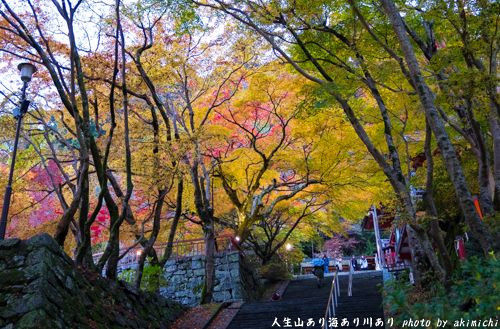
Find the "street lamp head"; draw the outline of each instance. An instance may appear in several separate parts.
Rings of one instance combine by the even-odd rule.
[[[31,79],[33,75],[37,70],[35,66],[33,64],[29,63],[22,63],[18,65],[18,68],[21,73],[21,77],[22,81],[27,82],[29,82]]]
[[[292,250],[292,245],[289,243],[287,243],[286,248],[288,251]]]
[[[235,239],[238,243],[240,241],[240,237],[236,236]]]

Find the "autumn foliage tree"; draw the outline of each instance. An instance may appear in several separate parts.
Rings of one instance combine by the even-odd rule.
[[[1,75],[12,74],[15,62],[22,60],[36,64],[38,71],[27,94],[35,100],[24,121],[9,221],[9,236],[28,237],[39,232],[49,232],[68,253],[73,253],[77,265],[105,272],[109,278],[116,278],[118,261],[133,247],[143,248],[134,284],[139,288],[145,263],[163,266],[173,252],[174,242],[187,236],[205,239],[206,279],[202,303],[211,302],[215,284],[214,242],[217,232],[231,232],[266,263],[289,241],[312,232],[335,233],[330,248],[337,251],[340,240],[341,225],[335,217],[359,220],[371,204],[391,203],[398,216],[397,226],[407,225],[413,259],[428,260],[444,285],[449,284],[453,269],[448,249],[455,234],[470,229],[479,240],[485,253],[499,249],[491,223],[500,207],[500,143],[498,85],[498,5],[487,1],[472,2],[420,1],[286,1],[282,2],[142,0],[131,2],[0,0],[0,29]],[[13,87],[3,82],[0,122],[2,173],[6,173],[14,125],[8,117],[20,97]],[[437,186],[435,167],[444,170],[455,193],[446,194],[457,204],[456,229],[442,236],[444,212]],[[419,213],[410,189],[416,184],[425,185],[425,216]],[[427,155],[426,170],[413,175],[411,159],[418,152]],[[472,201],[472,194],[477,194],[487,220],[482,221]],[[427,269],[425,261],[415,263],[416,277]],[[157,256],[154,245],[167,241],[162,257]],[[97,243],[102,253],[94,263],[91,250]],[[468,159],[469,170],[460,158]]]

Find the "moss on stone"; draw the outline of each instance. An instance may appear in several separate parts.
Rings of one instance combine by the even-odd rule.
[[[124,284],[108,280],[93,272],[76,268],[71,259],[62,251],[51,237],[45,234],[26,241],[1,242],[0,262],[3,271],[0,280],[0,309],[1,317],[0,328],[12,322],[16,328],[100,328],[118,328],[169,327],[175,319],[183,313],[184,309],[180,305],[155,294],[126,288]],[[176,308],[164,307],[168,303]]]
[[[52,324],[48,317],[47,313],[43,310],[34,310],[24,315],[17,324],[17,328],[21,329],[28,328],[35,328],[39,329],[46,328],[53,328]]]

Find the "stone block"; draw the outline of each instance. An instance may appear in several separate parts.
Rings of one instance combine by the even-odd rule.
[[[218,292],[214,292],[212,300],[214,302],[223,302],[223,301],[231,299],[231,294],[227,291],[220,291]]]
[[[74,284],[70,277],[71,276],[68,276],[66,277],[65,286],[68,290],[73,292],[75,289]]]
[[[205,270],[203,267],[202,269],[198,269],[193,271],[194,276],[205,276]]]
[[[242,280],[241,278],[243,278],[239,275],[235,276],[232,276],[231,279],[234,284],[241,284]]]
[[[60,316],[66,324],[67,326],[71,326],[73,324],[74,314],[70,312],[65,312],[64,310],[60,310]]]
[[[173,275],[170,279],[170,284],[173,285],[179,285],[182,281],[182,280],[181,276],[177,275]]]
[[[233,299],[236,300],[243,300],[243,297],[240,289],[236,288],[238,289],[233,289],[231,294]]]
[[[20,245],[21,241],[21,240],[17,238],[12,238],[14,239],[8,239],[0,241],[0,250],[10,250],[16,248]]]
[[[239,252],[232,252],[228,254],[228,258],[229,262],[239,262],[239,258],[240,258]]]
[[[29,251],[35,250],[39,248],[46,247],[55,253],[58,254],[60,250],[59,246],[55,240],[48,234],[47,233],[43,233],[35,236],[29,239],[24,242],[26,246],[26,250]]]
[[[177,260],[176,262],[176,259],[170,259],[165,263],[165,267],[171,266],[176,264]]]
[[[229,263],[229,268],[230,270],[235,269],[239,269],[240,265],[238,262],[232,262],[234,263]]]
[[[204,268],[205,266],[205,264],[200,260],[193,260],[191,263],[191,269],[197,269]]]
[[[181,298],[187,296],[186,291],[184,290],[180,291],[177,291],[175,294],[175,298]]]
[[[115,312],[114,316],[116,321],[118,322],[118,324],[124,328],[126,328],[128,325],[127,321],[124,318],[120,313],[116,312]]]
[[[27,304],[29,310],[35,310],[44,306],[48,303],[47,299],[44,294],[38,292],[28,297]]]
[[[187,270],[191,268],[191,261],[189,258],[188,260],[184,260],[182,263],[178,264],[178,269],[183,270]]]
[[[234,269],[230,270],[230,276],[233,278],[239,277],[239,269]]]
[[[174,264],[175,265],[166,266],[165,269],[166,272],[175,272],[177,270],[178,266]]]
[[[17,328],[52,328],[54,323],[51,323],[47,314],[44,310],[34,310],[24,315],[17,324]]]
[[[25,263],[28,266],[34,265],[41,262],[45,262],[49,265],[52,265],[52,261],[53,253],[52,251],[45,247],[41,247],[35,250],[34,250],[27,255]]]
[[[190,291],[192,296],[196,296],[197,297],[201,296],[202,288],[203,290],[203,282],[200,282],[195,285],[190,286]]]
[[[41,262],[31,266],[23,268],[23,274],[25,278],[26,281],[30,282],[40,277],[46,277],[50,274],[52,277],[53,275],[51,272],[50,268],[46,263],[42,262]]]
[[[18,313],[11,308],[9,304],[8,306],[2,307],[0,310],[0,318],[8,319],[9,318],[14,316],[18,314]]]
[[[13,285],[22,284],[26,279],[25,271],[17,268],[13,268],[5,271],[2,271],[2,275],[0,275],[0,287],[3,286],[9,286]],[[32,278],[31,281],[33,280]]]
[[[169,294],[175,294],[175,292],[177,289],[177,287],[172,285],[169,285],[166,289],[166,293]]]
[[[10,266],[15,267],[19,267],[24,265],[25,257],[20,255],[15,255],[15,256],[11,258],[10,265]]]

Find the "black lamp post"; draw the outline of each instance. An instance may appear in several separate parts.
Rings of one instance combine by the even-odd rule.
[[[8,183],[5,193],[0,225],[0,241],[5,239],[7,221],[12,189],[11,187],[14,170],[16,156],[19,136],[22,119],[29,107],[30,101],[26,99],[26,90],[28,82],[31,80],[32,76],[37,70],[35,66],[29,63],[22,63],[17,66],[21,73],[21,78],[23,82],[21,101],[20,109],[15,109],[13,114],[17,121],[17,126],[12,159]]]

